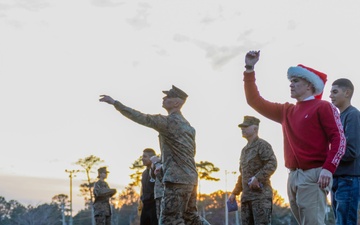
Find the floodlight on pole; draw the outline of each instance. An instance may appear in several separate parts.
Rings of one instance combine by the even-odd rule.
[[[74,174],[81,171],[79,170],[67,170],[66,168],[65,172],[69,173],[70,183],[70,216],[69,225],[73,225],[72,207],[72,201],[73,203],[72,198],[72,178],[76,175]]]

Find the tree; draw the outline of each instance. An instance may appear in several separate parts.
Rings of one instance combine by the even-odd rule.
[[[65,215],[70,211],[69,204],[70,206],[70,201],[67,195],[63,194],[57,194],[59,195],[55,195],[52,199],[52,203],[58,205],[60,207],[62,216],[62,224],[65,225],[66,225],[66,220]]]
[[[225,220],[225,202],[224,200],[225,192],[221,190],[212,193],[208,195],[204,194],[202,199],[201,204],[205,206],[206,216],[206,220],[212,225],[223,225]],[[235,213],[229,213],[228,215],[228,219],[229,225],[235,225],[236,223],[236,217]]]
[[[112,219],[116,220],[119,223],[115,223],[121,225],[135,224],[139,224],[138,218],[139,220],[139,218],[137,214],[138,203],[140,196],[135,192],[134,187],[129,184],[119,195],[114,201],[115,209],[114,208]]]
[[[214,172],[219,172],[217,171],[221,170],[212,163],[207,161],[201,161],[198,163],[196,163],[197,173],[198,171],[199,183],[199,197],[198,195],[199,202],[198,204],[202,211],[202,215],[205,219],[206,217],[205,205],[202,204],[201,198],[203,197],[201,193],[201,189],[200,180],[214,181],[218,181],[221,179],[213,177],[210,175]]]
[[[10,200],[8,203],[4,197],[0,196],[0,225],[10,225],[14,224],[13,218],[17,218],[18,216],[23,214],[25,213],[27,209],[21,204],[15,200]]]
[[[284,197],[280,196],[277,190],[273,190],[273,203],[272,220],[272,224],[277,225],[286,225],[297,224],[297,223],[289,207],[289,203],[285,203]]]
[[[199,178],[201,180],[218,181],[221,179],[213,177],[210,175],[214,172],[218,172],[221,170],[217,167],[214,167],[216,166],[212,163],[207,161],[201,161],[198,163],[196,163],[196,167],[198,172]]]
[[[142,173],[145,167],[142,163],[142,155],[134,161],[130,168],[132,170],[136,171],[130,175],[131,181],[113,202],[115,206],[114,214],[112,219],[117,221],[120,225],[125,224],[123,225],[132,224],[139,224],[139,219],[137,214],[138,202],[140,198],[139,194],[135,190],[136,187],[140,187],[141,183]]]
[[[73,221],[73,225],[78,225],[91,224],[93,216],[92,218],[91,208],[87,208],[79,211],[74,217]]]
[[[92,202],[91,198],[92,192],[90,196],[89,191],[93,192],[92,191],[93,187],[94,187],[95,181],[91,181],[89,185],[89,183],[84,183],[80,184],[80,193],[84,198],[85,209],[86,208],[91,208]]]
[[[36,207],[30,206],[28,206],[27,211],[13,219],[14,223],[12,224],[31,225],[61,225],[61,211],[59,207],[55,204],[43,204]]]
[[[140,187],[142,175],[142,173],[145,167],[142,162],[142,156],[141,156],[137,159],[136,159],[130,168],[131,170],[135,170],[136,171],[132,174],[130,174],[130,177],[132,181],[129,185],[129,186],[134,187]]]
[[[104,161],[100,159],[100,158],[93,155],[91,155],[83,159],[79,159],[76,163],[78,165],[79,165],[85,169],[85,171],[87,178],[87,185],[83,185],[80,187],[85,188],[85,191],[82,191],[82,194],[85,194],[87,192],[89,193],[90,199],[90,204],[92,219],[92,225],[95,225],[94,215],[93,202],[94,201],[93,197],[93,193],[92,189],[93,187],[94,181],[91,179],[90,174],[92,171],[93,166],[97,165],[102,162]],[[85,199],[85,204],[87,199],[85,196],[87,195],[84,195]]]

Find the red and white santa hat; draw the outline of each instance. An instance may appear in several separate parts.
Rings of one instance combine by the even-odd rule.
[[[287,76],[289,80],[293,77],[297,77],[302,78],[308,81],[313,84],[315,89],[315,93],[314,94],[316,99],[321,99],[324,87],[327,80],[327,76],[326,74],[309,67],[307,67],[301,64],[296,65],[298,66],[291,67],[288,69]]]

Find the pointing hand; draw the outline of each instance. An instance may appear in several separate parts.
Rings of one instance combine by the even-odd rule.
[[[100,97],[99,101],[101,102],[105,102],[112,105],[114,104],[115,100],[109,96],[105,95],[100,95]]]

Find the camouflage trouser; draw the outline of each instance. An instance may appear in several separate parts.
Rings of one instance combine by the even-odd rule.
[[[197,189],[197,185],[190,185],[169,183],[165,183],[164,196],[161,203],[161,212],[159,225],[202,225],[203,223],[200,216],[198,215],[196,203]]]
[[[155,199],[156,203],[156,207],[157,219],[159,220],[160,219],[161,207],[161,202],[162,198],[160,197],[161,198],[157,198]]]
[[[241,204],[241,224],[254,225],[267,225],[271,224],[272,204],[272,199],[263,199],[259,200],[255,200],[242,203]]]
[[[95,221],[96,225],[111,225],[111,216],[100,215],[96,215],[98,216],[95,216]]]

